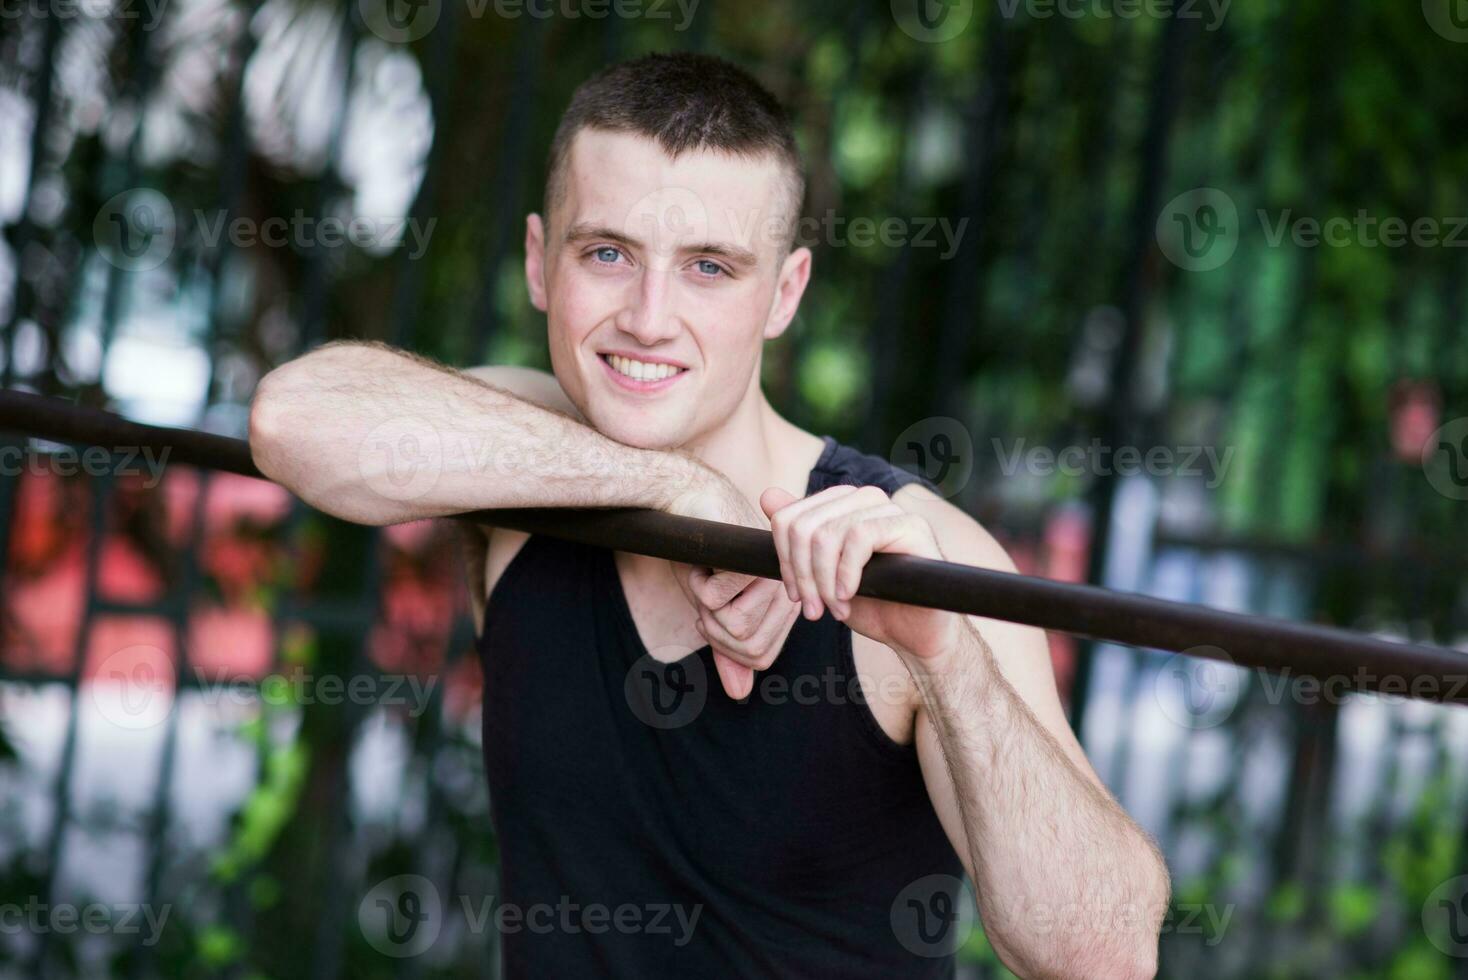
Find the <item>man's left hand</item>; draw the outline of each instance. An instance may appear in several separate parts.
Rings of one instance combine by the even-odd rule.
[[[677,581],[697,613],[695,627],[712,648],[726,691],[736,699],[746,698],[754,687],[753,671],[767,670],[780,653],[801,607],[788,598],[780,582],[741,574],[674,563]]]
[[[896,504],[878,487],[837,486],[799,500],[780,488],[771,487],[761,495],[760,504],[770,520],[787,595],[800,604],[807,619],[819,619],[825,609],[854,630],[893,649],[926,668],[935,666],[956,648],[965,624],[959,614],[857,596],[864,566],[874,553],[904,554],[945,561],[928,521]]]

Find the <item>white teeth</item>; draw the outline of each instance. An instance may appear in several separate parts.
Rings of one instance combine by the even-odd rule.
[[[661,380],[678,373],[681,369],[669,364],[655,364],[633,360],[619,355],[607,355],[607,359],[617,372],[636,380],[651,381]]]

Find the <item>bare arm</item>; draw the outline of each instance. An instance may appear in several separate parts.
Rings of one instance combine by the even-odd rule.
[[[261,381],[252,406],[249,437],[254,460],[263,472],[318,509],[355,523],[385,525],[488,508],[630,506],[672,510],[682,495],[723,478],[683,452],[636,449],[608,439],[578,420],[466,374],[379,344],[345,343],[325,346],[274,370]]]
[[[760,514],[723,475],[679,450],[642,450],[608,439],[580,420],[552,377],[531,370],[502,367],[461,372],[380,344],[346,343],[326,346],[270,372],[257,389],[250,417],[250,446],[258,468],[318,509],[357,524],[384,525],[486,509],[516,507],[640,507],[737,524],[761,526]],[[489,581],[486,559],[496,539],[483,527],[465,526],[463,535],[472,613],[479,632]],[[715,662],[727,691],[741,698],[753,680],[749,669],[716,652]]]
[[[917,723],[919,758],[937,810],[974,883],[986,930],[996,951],[1015,972],[1024,977],[1152,977],[1155,973],[1158,935],[1170,892],[1166,867],[1149,837],[1131,820],[1095,774],[1066,721],[1056,690],[1045,633],[1035,628],[969,616],[957,636],[957,655],[940,659],[906,658],[922,693]],[[1014,568],[1004,550],[968,516],[918,487],[897,495],[898,506],[927,518],[950,560],[1013,572]]]
[[[966,669],[921,679],[924,701],[917,736],[925,777],[948,824],[957,815],[964,861],[978,893],[982,918],[996,953],[1022,977],[1154,977],[1157,940],[1168,897],[1166,870],[1149,839],[1106,792],[1081,773],[999,669],[981,636],[970,628],[961,649]],[[950,784],[933,793],[940,780]]]

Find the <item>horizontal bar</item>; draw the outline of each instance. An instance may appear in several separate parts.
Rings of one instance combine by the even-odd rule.
[[[3,390],[0,394],[0,428],[16,433],[61,442],[78,443],[116,450],[134,450],[151,449],[157,455],[167,452],[165,463],[184,464],[262,479],[266,479],[254,464],[247,441],[195,430],[148,425],[131,421],[113,413],[21,391]]]
[[[1316,679],[1348,677],[1350,690],[1380,690],[1431,701],[1468,703],[1468,654],[1434,646],[1394,642],[1339,628],[1235,613],[1136,594],[907,556],[875,555],[864,570],[859,595],[1052,629],[1102,641],[1182,653]],[[778,558],[769,531],[627,508],[577,509],[489,509],[459,516],[481,523],[690,564],[704,565],[767,578],[779,578]],[[262,478],[244,441],[202,432],[138,424],[109,413],[21,392],[0,391],[0,428],[58,441],[167,453],[167,461]]]

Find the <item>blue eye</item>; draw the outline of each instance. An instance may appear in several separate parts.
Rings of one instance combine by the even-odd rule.
[[[716,263],[710,260],[700,260],[698,264],[700,271],[709,276],[717,276],[723,273],[723,269]]]
[[[610,263],[614,263],[620,254],[619,250],[613,247],[607,246],[599,248],[593,253],[599,261],[604,261]]]

